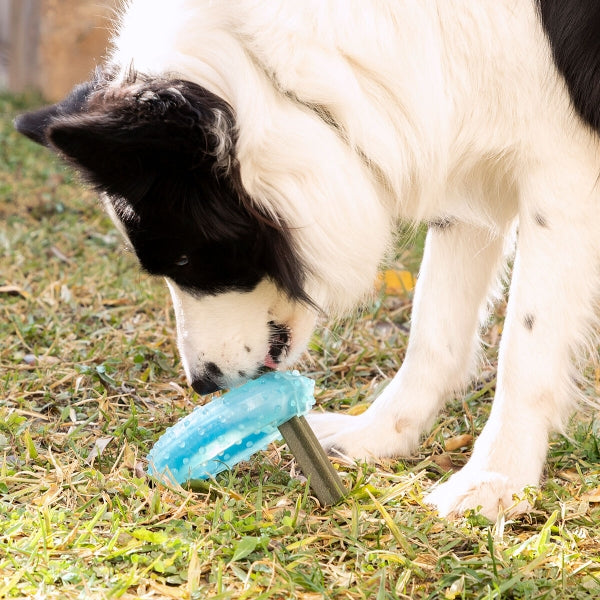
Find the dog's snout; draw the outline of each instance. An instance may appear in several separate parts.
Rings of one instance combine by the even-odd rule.
[[[222,388],[220,381],[223,375],[221,369],[214,363],[211,362],[206,364],[204,371],[201,375],[194,375],[191,382],[191,386],[198,394],[202,395],[212,393],[218,391]]]
[[[215,392],[221,389],[219,384],[207,377],[200,378],[195,378],[191,383],[192,388],[200,395],[203,395]]]

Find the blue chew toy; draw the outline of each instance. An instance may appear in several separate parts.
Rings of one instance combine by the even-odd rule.
[[[295,373],[270,372],[202,406],[196,407],[193,412],[166,430],[149,453],[148,458],[150,475],[166,478],[180,484],[199,479],[207,479],[267,448],[270,443],[283,436],[306,476],[310,478],[311,486],[322,504],[334,504],[344,495],[343,485],[303,416],[314,404],[314,381]]]

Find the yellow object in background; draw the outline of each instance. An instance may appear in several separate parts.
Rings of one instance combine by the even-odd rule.
[[[376,287],[378,291],[384,290],[385,294],[402,296],[407,294],[413,290],[416,283],[416,279],[410,271],[404,270],[388,269],[379,273],[376,282]]]

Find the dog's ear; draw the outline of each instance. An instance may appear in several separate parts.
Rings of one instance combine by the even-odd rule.
[[[166,170],[184,175],[210,170],[217,166],[227,166],[233,144],[233,118],[231,109],[224,101],[197,85],[183,81],[154,81],[93,94],[84,111],[77,111],[70,115],[63,114],[51,119],[46,130],[47,143],[83,172],[90,182],[104,191],[121,195],[138,195],[143,187],[149,186],[155,177]]]
[[[75,87],[73,90],[62,102],[39,109],[19,116],[15,119],[14,124],[17,131],[26,136],[37,143],[45,146],[49,145],[47,134],[49,127],[54,120],[65,115],[71,115],[79,113],[83,108],[90,94],[94,87],[94,82],[86,82]]]

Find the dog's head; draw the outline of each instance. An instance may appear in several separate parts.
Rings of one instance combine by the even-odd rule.
[[[245,192],[235,151],[236,131],[233,111],[227,103],[202,87],[188,81],[149,79],[134,75],[117,86],[99,75],[94,81],[77,87],[64,102],[19,117],[14,124],[21,133],[59,153],[101,192],[105,207],[147,273],[165,277],[173,300],[177,324],[178,344],[188,379],[198,392],[206,393],[243,382],[269,368],[285,367],[298,358],[311,332],[316,311],[305,289],[307,273],[294,241],[293,228],[279,215],[265,212]]]

